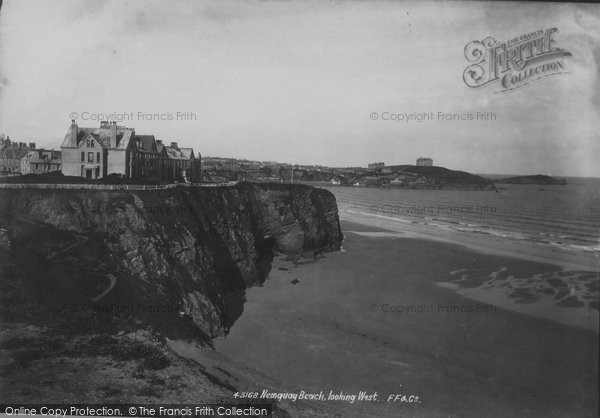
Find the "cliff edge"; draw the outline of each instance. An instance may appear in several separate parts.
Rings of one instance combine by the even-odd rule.
[[[20,318],[23,312],[52,321],[60,317],[73,316],[85,317],[86,327],[103,327],[102,321],[137,321],[169,334],[181,329],[198,330],[207,337],[224,335],[242,312],[245,287],[262,283],[269,273],[273,253],[295,254],[309,251],[315,253],[339,249],[342,238],[335,198],[329,191],[300,185],[240,183],[225,187],[179,187],[163,190],[129,191],[122,190],[0,189],[0,258],[3,266],[1,286],[5,319]]]

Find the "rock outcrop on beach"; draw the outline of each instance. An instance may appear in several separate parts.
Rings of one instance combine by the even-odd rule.
[[[0,190],[1,258],[8,260],[2,273],[3,306],[28,306],[35,304],[49,315],[66,310],[79,314],[90,311],[90,322],[100,312],[113,314],[172,331],[183,324],[210,337],[224,334],[243,311],[244,289],[248,286],[262,283],[268,275],[273,252],[288,254],[329,251],[339,249],[342,237],[335,198],[326,190],[297,185],[239,183],[228,187],[179,187],[163,190],[144,191],[36,189]]]

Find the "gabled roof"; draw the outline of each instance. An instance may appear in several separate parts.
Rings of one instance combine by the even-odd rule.
[[[67,147],[76,148],[80,145],[82,141],[86,139],[88,134],[90,134],[106,148],[110,148],[111,129],[109,124],[107,127],[91,128],[79,127],[76,143],[73,143],[71,136],[71,127],[69,127],[61,144],[61,148]],[[130,128],[123,126],[117,126],[117,145],[116,149],[127,149],[129,143],[135,132],[134,128]]]
[[[27,147],[20,147],[17,145],[11,145],[3,149],[0,153],[0,158],[11,159],[22,159],[31,150]]]
[[[156,152],[156,143],[154,135],[138,135],[134,137],[137,148],[140,152],[147,153],[152,153]]]
[[[167,154],[167,158],[169,159],[176,160],[183,160],[187,161],[188,159],[179,149],[175,149],[170,147],[166,147]]]
[[[61,148],[77,148],[86,140],[92,138],[102,145],[104,148],[122,150],[126,150],[130,146],[135,146],[137,151],[144,153],[161,153],[165,152],[167,158],[174,160],[184,160],[189,161],[193,158],[196,158],[192,148],[183,148],[179,149],[157,143],[154,135],[135,135],[135,129],[116,125],[117,137],[117,148],[111,148],[110,143],[112,130],[114,129],[115,125],[109,124],[102,124],[101,127],[95,128],[77,127],[77,138],[71,138],[71,127],[70,125],[61,144]]]
[[[100,135],[92,133],[93,132],[85,132],[83,133],[85,134],[81,135],[81,139],[78,139],[78,146],[81,147],[85,144],[87,140],[93,140],[97,143],[103,148],[108,148],[110,145],[110,138],[108,141],[104,141],[102,137]]]
[[[176,150],[169,147],[167,147],[167,156],[169,159],[178,160],[188,160],[181,153],[179,150]]]
[[[181,153],[189,160],[193,158],[194,157],[194,153],[192,148],[180,148]]]

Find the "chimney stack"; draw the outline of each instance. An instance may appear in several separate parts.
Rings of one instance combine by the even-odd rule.
[[[108,126],[108,121],[101,121],[100,124],[101,124],[100,128],[107,128]]]
[[[78,127],[74,119],[72,119],[71,128],[71,146],[77,146],[78,128]]]
[[[110,134],[111,132],[110,139],[110,147],[112,148],[116,148],[117,146],[117,122],[115,121],[111,121],[110,124]]]
[[[178,146],[177,142],[171,142],[171,146],[170,147],[174,149],[178,150]]]

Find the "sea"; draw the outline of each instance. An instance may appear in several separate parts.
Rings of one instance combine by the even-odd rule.
[[[531,185],[497,184],[498,191],[408,189],[404,188],[384,188],[324,186],[335,195],[340,212],[354,212],[391,218],[466,233],[486,234],[510,239],[527,240],[549,245],[587,252],[600,252],[600,178],[566,178],[568,185]]]

